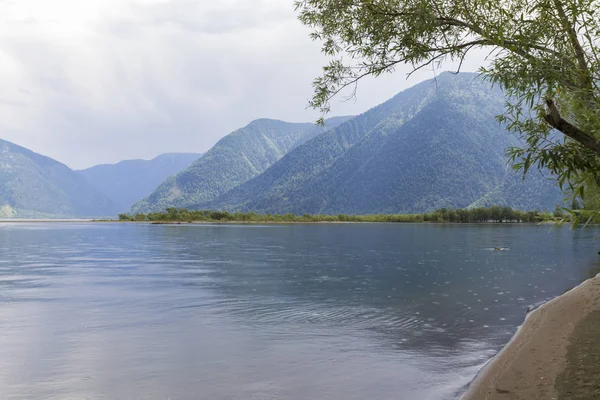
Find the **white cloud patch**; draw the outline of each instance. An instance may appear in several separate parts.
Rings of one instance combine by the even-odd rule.
[[[295,121],[312,121],[318,114],[305,108],[312,91],[311,83],[325,61],[319,52],[319,45],[308,38],[309,31],[295,19],[292,0],[12,0],[0,1],[0,137],[50,156],[77,168],[129,158],[149,158],[163,152],[180,151],[205,151],[221,137],[260,116]],[[334,104],[334,114],[359,113],[387,99],[400,90],[432,74],[427,70],[406,82],[404,71],[359,85],[357,102]]]

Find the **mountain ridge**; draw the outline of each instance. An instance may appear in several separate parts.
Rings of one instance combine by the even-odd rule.
[[[154,192],[132,207],[132,213],[164,210],[168,207],[188,207],[200,202],[208,202],[238,185],[260,174],[288,152],[326,129],[311,123],[290,123],[279,120],[263,118],[251,122],[247,125],[225,136],[201,158],[184,170],[163,182]],[[326,124],[333,125],[341,123],[351,117],[336,117],[328,120]]]
[[[462,208],[487,197],[500,200],[505,203],[524,188],[512,185],[501,185],[504,181],[512,179],[506,164],[505,148],[519,144],[517,138],[508,134],[494,117],[504,110],[505,97],[500,89],[492,87],[471,74],[453,75],[446,73],[433,80],[423,82],[398,94],[388,101],[319,136],[290,152],[262,174],[240,185],[208,204],[196,204],[193,208],[223,209],[229,211],[254,211],[264,213],[328,213],[363,214],[384,212],[395,213],[423,212],[443,207]],[[528,200],[523,199],[519,204],[531,207],[553,208],[562,198],[556,184],[540,181],[547,199],[530,191]],[[352,127],[360,126],[358,135],[353,135]],[[498,193],[487,196],[493,189]],[[503,189],[512,193],[500,193]],[[458,163],[460,168],[452,167]]]
[[[67,166],[51,158],[5,140],[0,139],[0,205],[2,217],[37,217],[66,216],[89,217],[112,216],[116,211],[116,205],[88,183],[86,179],[78,174]]]
[[[233,189],[214,202],[206,204],[195,204],[194,209],[203,207],[250,210],[265,208],[255,202],[252,206],[232,207],[226,203],[231,203],[232,198],[237,198],[238,204],[242,204],[254,196],[246,190],[250,184],[259,185],[257,192],[263,193],[269,190],[275,193],[285,191],[286,186],[305,181],[310,174],[320,173],[357,142],[377,129],[384,133],[403,123],[419,110],[426,101],[428,96],[432,95],[436,87],[426,82],[422,82],[396,95],[389,100],[346,122],[330,129],[286,154],[284,158],[291,161],[282,168],[281,159],[261,175]],[[382,125],[382,115],[394,114],[395,118],[392,124]]]
[[[106,196],[116,203],[120,212],[128,211],[133,204],[147,196],[168,177],[185,169],[195,161],[202,157],[202,153],[163,153],[149,160],[138,159],[124,160],[114,164],[102,164],[76,171],[86,178],[89,182]]]

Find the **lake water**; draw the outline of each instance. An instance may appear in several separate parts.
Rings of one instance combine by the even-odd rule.
[[[599,272],[600,229],[551,229],[547,226],[350,224],[344,225],[227,226],[64,223],[0,223],[0,398],[5,399],[357,399],[407,399],[432,400],[457,398],[484,362],[496,353],[510,338],[525,317],[527,307],[545,301]],[[507,251],[494,251],[493,247],[507,247]]]

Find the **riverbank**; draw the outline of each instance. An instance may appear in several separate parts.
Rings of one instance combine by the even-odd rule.
[[[579,286],[545,304],[528,315],[523,325],[505,348],[482,369],[461,400],[541,400],[560,399],[571,400],[600,399],[600,374],[598,370],[600,363],[600,274],[586,281]]]

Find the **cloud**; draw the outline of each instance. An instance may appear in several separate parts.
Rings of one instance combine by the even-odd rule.
[[[257,0],[251,1],[227,0],[215,2],[191,0],[154,1],[138,8],[136,15],[129,20],[137,20],[155,27],[161,25],[177,26],[185,30],[213,34],[242,32],[249,29],[259,28],[263,29],[269,25],[278,24],[284,21],[288,22],[295,21],[292,11],[292,3],[279,0]]]
[[[305,107],[312,91],[311,83],[325,61],[319,51],[319,45],[308,38],[309,31],[295,19],[292,0],[85,0],[3,0],[0,6],[0,137],[57,159],[77,168],[129,158],[149,158],[163,152],[178,151],[206,151],[221,137],[260,116],[295,121],[312,121],[318,116]],[[334,104],[334,114],[359,113],[385,100],[402,89],[431,74],[426,71],[407,82],[401,69],[397,74],[361,84],[357,102]]]

